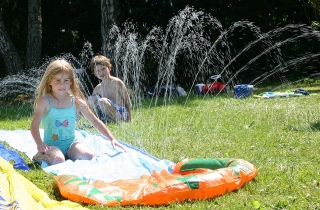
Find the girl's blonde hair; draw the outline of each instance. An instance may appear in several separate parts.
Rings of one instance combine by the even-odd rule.
[[[47,67],[45,72],[36,90],[36,94],[35,106],[40,99],[47,94],[52,93],[52,90],[49,84],[52,79],[57,75],[61,73],[63,74],[67,74],[69,77],[71,82],[70,93],[74,95],[76,104],[77,106],[77,100],[80,98],[84,100],[86,100],[83,93],[81,91],[77,80],[75,74],[74,69],[71,65],[70,63],[63,59],[58,59],[53,61],[47,66]]]

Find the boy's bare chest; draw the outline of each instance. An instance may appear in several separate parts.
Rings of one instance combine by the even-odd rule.
[[[99,95],[102,97],[111,98],[109,99],[115,98],[118,93],[118,91],[115,85],[110,84],[108,85],[103,85],[103,86],[101,85],[99,89]]]

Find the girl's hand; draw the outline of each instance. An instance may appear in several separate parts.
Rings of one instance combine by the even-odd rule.
[[[44,143],[43,142],[39,144],[37,144],[37,146],[38,152],[43,153],[44,153],[50,149],[50,147]]]
[[[115,139],[114,139],[110,141],[112,142],[111,143],[114,149],[115,146],[121,147],[124,151],[125,152],[126,152],[125,148]]]

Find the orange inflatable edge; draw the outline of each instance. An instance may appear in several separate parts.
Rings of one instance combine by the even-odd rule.
[[[181,167],[182,163],[177,164],[173,174],[171,174],[165,170],[159,173],[155,171],[150,177],[145,175],[137,179],[127,180],[119,180],[109,183],[105,183],[106,188],[110,186],[121,188],[120,185],[126,185],[126,181],[130,182],[130,187],[135,181],[137,184],[136,189],[130,189],[131,193],[137,191],[141,191],[140,186],[144,189],[149,190],[152,184],[163,187],[161,191],[155,191],[148,194],[139,194],[135,197],[129,196],[124,193],[118,192],[117,196],[121,197],[121,200],[103,200],[104,194],[108,196],[115,196],[110,192],[104,192],[101,189],[101,195],[98,195],[98,199],[88,195],[93,188],[89,181],[85,181],[87,184],[86,191],[82,192],[76,187],[70,188],[67,183],[73,176],[67,176],[63,175],[54,177],[62,196],[72,201],[76,202],[109,206],[124,205],[149,205],[153,206],[158,205],[168,204],[176,202],[181,202],[185,200],[201,200],[223,195],[225,193],[237,190],[253,179],[258,173],[258,172],[255,166],[247,161],[235,159],[228,159],[230,163],[228,167],[213,170],[201,168],[187,173],[181,172],[182,174],[177,173],[177,168]],[[184,183],[176,180],[181,180],[189,177],[192,183],[192,177],[197,177],[199,181],[197,181],[199,185],[197,189],[191,189],[188,182]],[[211,180],[205,180],[205,176],[214,178]],[[140,185],[145,182],[148,187]],[[167,185],[171,182],[174,186]],[[214,177],[220,177],[216,181]],[[147,183],[146,179],[152,183]],[[104,183],[102,180],[98,182]],[[125,186],[122,188],[127,190]],[[85,185],[84,181],[81,183]]]

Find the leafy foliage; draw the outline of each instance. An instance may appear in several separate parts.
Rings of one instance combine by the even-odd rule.
[[[202,0],[198,1],[184,0],[146,0],[142,1],[128,0],[119,0],[121,7],[120,19],[116,24],[121,28],[126,21],[134,23],[137,33],[140,38],[145,38],[155,26],[164,30],[167,28],[171,19],[187,6],[191,7],[198,11],[202,11],[207,14],[209,14],[220,22],[223,29],[227,30],[232,25],[240,21],[245,21],[254,25],[264,34],[279,27],[283,27],[289,24],[297,24],[318,26],[318,22],[314,15],[314,10],[318,5],[319,0],[311,0],[309,5],[299,0],[291,0],[281,1],[275,0],[261,1],[258,5],[254,0],[244,1],[240,1]],[[92,45],[93,52],[97,53],[101,51],[101,46],[100,21],[101,17],[100,6],[100,0],[94,0],[89,3],[85,1],[58,1],[48,0],[42,2],[43,43],[42,58],[55,56],[62,53],[70,53],[75,56],[79,56],[83,47],[85,42],[89,41]],[[23,61],[25,54],[27,31],[27,1],[6,1],[0,2],[1,10],[3,16],[4,22]],[[292,45],[287,46],[281,49],[285,58],[290,58],[294,57],[298,54],[312,53],[316,52],[315,44],[309,44],[307,40],[302,40]],[[235,52],[242,48],[245,43],[252,41],[252,37],[247,29],[233,31],[233,37],[229,37],[229,42],[234,44],[232,46]],[[290,74],[284,75],[298,78],[313,73],[318,66],[318,62],[309,62],[308,66],[302,65],[298,65],[291,69]],[[260,46],[247,52],[246,56],[237,59],[239,65],[233,66],[234,70],[241,68],[251,57],[260,53],[264,46]],[[264,72],[271,64],[267,57],[262,57],[252,68],[259,69],[253,77]],[[147,67],[148,77],[152,78],[156,70],[152,63],[157,61],[150,56],[145,62]],[[181,59],[177,62],[177,76],[182,78],[184,74],[185,64],[185,60]],[[211,39],[215,40],[220,34],[207,27],[206,33],[211,34]],[[3,61],[0,58],[0,76],[6,76],[6,71]],[[282,39],[293,37],[295,36],[294,32],[282,34]],[[183,86],[188,86],[188,78],[184,78],[181,82]]]

